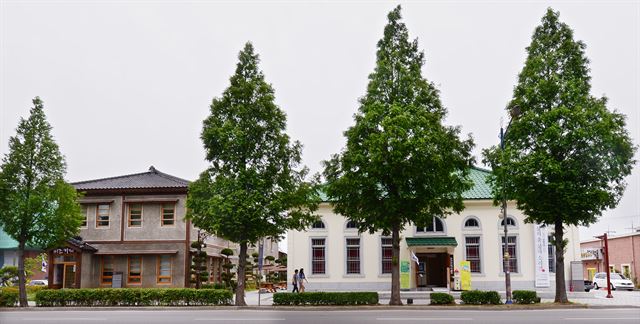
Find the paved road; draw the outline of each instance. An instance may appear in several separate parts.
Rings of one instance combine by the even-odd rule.
[[[302,323],[306,324],[323,323],[335,324],[340,323],[395,323],[516,323],[520,324],[531,323],[539,324],[560,323],[640,323],[640,309],[589,309],[484,311],[462,310],[373,310],[339,311],[294,311],[254,310],[124,310],[89,311],[12,311],[0,313],[0,324],[27,323],[116,323],[120,324],[133,323],[254,323]]]

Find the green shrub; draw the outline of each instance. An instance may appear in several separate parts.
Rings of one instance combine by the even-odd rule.
[[[273,293],[273,305],[309,305],[313,306],[326,305],[373,305],[378,304],[378,292],[307,292],[303,293]]]
[[[3,289],[1,290],[0,291],[0,307],[11,307],[16,305],[18,301],[19,297],[19,295],[17,291],[7,290],[8,289]]]
[[[122,288],[118,289],[106,288],[99,288],[97,289],[73,289],[41,290],[36,293],[36,305],[41,307],[60,306],[169,306],[196,305],[226,305],[230,304],[233,296],[231,292],[227,290],[209,289],[202,289],[198,290],[189,288]]]
[[[201,285],[201,289],[226,289],[225,284],[223,283],[210,283],[208,284],[203,284]]]
[[[447,293],[440,293],[436,292],[430,294],[430,304],[433,305],[442,305],[455,304],[453,296]]]
[[[465,291],[461,293],[461,300],[464,304],[475,305],[481,305],[486,304],[495,305],[502,304],[501,298],[497,291],[483,291],[475,290],[473,291]]]
[[[514,302],[518,304],[529,304],[540,303],[541,299],[537,295],[536,291],[520,290],[515,290],[512,294]]]

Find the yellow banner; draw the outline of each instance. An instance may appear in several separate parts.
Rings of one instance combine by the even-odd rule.
[[[400,268],[400,289],[410,289],[410,262],[408,261],[401,261]]]
[[[470,262],[468,261],[461,261],[460,264],[460,271],[461,289],[464,290],[471,290],[471,279]]]

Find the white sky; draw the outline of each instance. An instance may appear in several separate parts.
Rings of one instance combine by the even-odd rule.
[[[276,91],[276,101],[288,116],[288,133],[304,144],[304,162],[314,173],[321,170],[320,162],[344,147],[343,131],[353,123],[352,116],[357,109],[357,99],[364,94],[368,75],[374,70],[376,42],[381,38],[387,14],[399,2],[412,39],[417,37],[426,57],[424,76],[439,86],[443,103],[449,109],[448,124],[461,125],[464,133],[472,133],[476,143],[474,152],[480,166],[480,150],[497,143],[500,120],[524,61],[533,31],[549,6],[561,12],[561,19],[574,29],[576,39],[585,41],[591,62],[593,95],[609,97],[609,108],[619,110],[628,116],[628,128],[637,146],[640,138],[640,1],[414,1],[389,2],[385,1],[188,1],[168,0],[22,1],[0,0],[0,155],[8,152],[8,138],[14,134],[20,116],[27,117],[33,96],[41,96],[56,139],[68,163],[68,180],[76,181],[145,171],[151,164],[163,172],[194,180],[205,167],[204,152],[199,136],[211,99],[222,94],[235,67],[238,52],[246,41],[252,41],[262,60],[261,67]],[[621,234],[630,231],[631,223],[640,227],[640,171],[636,165],[625,196],[615,210],[606,211],[600,223],[582,231],[583,240],[609,229]]]

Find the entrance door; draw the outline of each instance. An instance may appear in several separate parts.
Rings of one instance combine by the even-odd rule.
[[[447,287],[446,280],[446,275],[447,259],[448,255],[444,253],[432,254],[427,254],[427,267],[426,271],[427,283],[427,287]]]
[[[64,275],[63,288],[75,288],[75,265],[68,264],[64,264]]]

